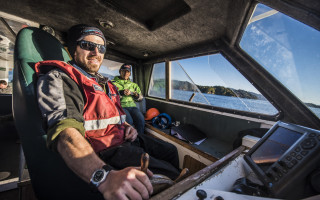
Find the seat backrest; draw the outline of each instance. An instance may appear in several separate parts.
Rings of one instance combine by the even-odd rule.
[[[36,28],[28,27],[21,30],[18,34],[16,40],[14,56],[13,100],[13,113],[16,126],[23,148],[33,188],[38,199],[100,199],[102,195],[92,192],[86,183],[73,173],[67,166],[59,154],[51,151],[46,148],[46,133],[42,126],[42,121],[40,111],[38,107],[36,91],[37,79],[34,69],[34,64],[40,61],[47,60],[55,60],[70,61],[68,53],[57,39],[48,33]]]
[[[0,117],[3,116],[8,115],[12,115],[12,95],[10,94],[0,94],[0,103],[1,101],[0,108]]]
[[[137,108],[144,114],[146,113],[146,101],[144,97],[143,98],[141,101],[137,102],[135,102]]]

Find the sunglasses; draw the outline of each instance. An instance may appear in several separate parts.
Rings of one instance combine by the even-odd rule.
[[[102,45],[87,41],[83,40],[80,41],[76,43],[81,47],[79,48],[81,48],[85,50],[92,51],[96,50],[94,49],[97,48],[98,48],[99,53],[104,54],[106,51],[106,46]]]

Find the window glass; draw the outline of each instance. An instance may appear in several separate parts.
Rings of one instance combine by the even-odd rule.
[[[148,95],[151,96],[162,98],[164,98],[166,97],[166,93],[165,72],[165,62],[160,63],[154,64],[151,78],[149,84],[149,88]]]
[[[197,61],[194,59],[187,59],[183,61],[180,61],[182,62],[176,61],[172,62],[171,67],[171,89],[172,99],[175,99],[185,101],[210,105],[210,104],[207,99],[201,92],[197,86],[193,81],[191,77],[184,71],[185,69],[184,67],[180,65],[182,63],[186,65],[188,65],[185,63],[192,64],[190,63],[197,64],[192,61]],[[195,73],[190,76],[194,77]]]
[[[111,80],[115,79],[113,78],[120,75],[119,72],[120,67],[125,63],[122,63],[105,59],[104,59],[100,68],[98,72],[102,74],[103,76],[107,77]],[[131,72],[130,79],[131,81],[132,79],[132,74]]]
[[[320,73],[320,32],[300,22],[293,19],[262,4],[258,4],[252,16],[240,42],[240,47],[259,63],[304,103],[320,118],[320,81],[319,77]]]
[[[260,92],[255,89],[252,84],[251,84],[220,54],[215,54],[213,55],[203,56],[199,57],[174,61],[171,68],[172,74],[171,86],[172,92],[172,99],[192,102],[210,105],[230,109],[269,115],[275,115],[278,111],[262,96]]]
[[[0,12],[0,17],[4,20],[0,22],[0,82],[0,94],[12,94],[12,81],[13,77],[14,57],[13,58],[14,52],[14,47],[16,36],[15,36],[22,28],[30,26],[39,26],[36,23],[9,15],[4,13]],[[4,22],[8,24],[11,30],[4,24]]]

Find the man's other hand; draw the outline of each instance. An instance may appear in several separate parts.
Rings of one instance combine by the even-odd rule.
[[[127,199],[136,200],[149,199],[149,198],[153,191],[153,188],[148,176],[151,177],[153,176],[152,171],[148,170],[147,174],[141,171],[139,167],[129,167],[119,171],[111,170],[106,179],[98,188],[98,189],[103,195],[105,199],[111,200],[115,199],[120,200],[129,200]]]
[[[136,129],[131,126],[132,125],[126,124],[125,127],[125,140],[128,141],[132,142],[136,139],[138,134]]]
[[[134,96],[136,98],[140,97],[138,96],[140,95],[136,92],[133,92],[131,93],[133,97]]]

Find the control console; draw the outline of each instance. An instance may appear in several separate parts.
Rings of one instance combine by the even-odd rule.
[[[274,197],[281,198],[297,199],[317,194],[309,180],[310,179],[309,175],[314,171],[320,168],[320,131],[297,125],[286,123],[280,121],[275,124],[257,144],[246,154],[244,158],[249,165],[259,178],[269,190]]]

